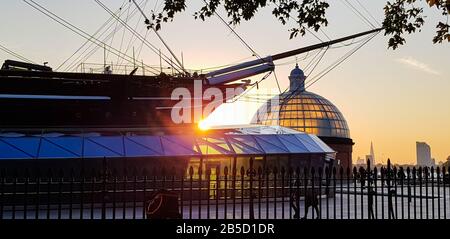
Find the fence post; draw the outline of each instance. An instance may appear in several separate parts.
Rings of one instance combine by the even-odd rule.
[[[228,168],[226,165],[224,168],[224,219],[227,219],[227,206],[228,184]]]
[[[402,219],[404,219],[404,178],[405,176],[403,167],[400,167],[399,172],[400,177],[401,195],[401,211]]]
[[[393,172],[393,188],[394,186],[393,193],[393,197],[395,197],[395,215],[394,213],[395,217],[393,218],[397,219],[398,217],[398,202],[397,197],[398,199],[397,188],[397,169],[394,165]],[[394,204],[394,201],[393,202]]]
[[[181,190],[180,195],[180,209],[182,217],[184,217],[184,181],[185,173],[185,169],[181,169],[180,172],[180,181],[181,185],[180,186]]]
[[[113,190],[112,207],[112,219],[116,219],[116,209],[117,191],[117,171],[115,168],[112,173],[113,181]]]
[[[337,186],[336,184],[337,178],[336,180],[337,170],[335,166],[334,165],[332,170],[333,184],[333,195],[334,193],[333,202],[333,219],[334,219],[338,218],[336,216],[336,190]]]
[[[413,213],[414,211],[414,219],[418,218],[417,217],[416,212],[417,212],[416,207],[416,181],[417,171],[415,167],[414,166],[412,170],[413,184],[413,194],[414,204],[413,202],[414,207],[412,208],[414,208]]]
[[[344,170],[342,166],[340,166],[339,172],[340,188],[340,218],[343,219],[343,206],[344,208],[343,201],[344,201],[343,196],[343,184]]]
[[[190,190],[189,201],[189,219],[192,219],[192,210],[193,194],[193,177],[194,171],[192,166],[190,166],[189,171],[189,183],[190,187],[189,192]]]
[[[219,205],[220,189],[220,165],[217,165],[216,168],[216,200],[216,219],[219,219]]]
[[[123,170],[122,185],[122,191],[121,189],[122,195],[122,219],[126,219],[126,210],[127,204],[126,206],[127,200],[127,189],[128,175],[128,171],[126,167],[125,166]],[[153,187],[155,187],[156,181],[155,177],[154,179],[153,177]],[[152,171],[155,172],[155,171],[156,170]]]
[[[25,171],[24,187],[23,200],[23,218],[26,219],[27,217],[27,207],[28,201],[27,203],[28,198],[28,194],[29,194],[28,190],[30,178],[30,174],[28,168]]]
[[[17,198],[16,194],[17,194],[18,173],[17,169],[15,169],[13,175],[13,188],[12,201],[11,199],[12,205],[12,219],[16,219],[16,204]]]
[[[315,177],[315,170],[313,166],[311,169],[311,180],[311,191],[312,199],[311,197],[312,205],[312,219],[315,219],[315,213],[314,215],[315,209],[315,202],[316,198],[315,191],[315,183],[314,185]],[[305,203],[307,199],[306,198],[308,195],[308,193],[305,195]]]
[[[201,219],[202,200],[202,185],[203,165],[203,160],[201,159],[199,168],[198,169],[198,177],[199,175],[198,186],[199,190],[198,197],[199,195],[198,204],[198,219]]]
[[[331,180],[331,170],[328,165],[325,168],[325,177],[326,185],[325,183],[326,190],[325,188],[326,196],[326,219],[329,219],[329,200],[331,196],[330,186]]]
[[[354,219],[357,219],[357,185],[356,187],[357,181],[357,170],[355,166],[353,169],[353,187],[354,193],[353,191],[354,205]]]
[[[261,219],[261,205],[262,189],[262,178],[263,170],[261,166],[259,166],[258,169],[257,174],[258,172],[258,219]]]
[[[371,187],[371,182],[372,184],[371,177],[371,169],[370,160],[367,160],[366,176],[367,182],[367,198],[368,198],[367,202],[368,214],[368,219],[374,219],[373,208],[373,195]]]
[[[146,217],[146,196],[147,178],[147,170],[145,167],[142,172],[143,179],[142,188],[143,186],[142,195],[142,218],[145,219]],[[115,182],[114,183],[114,188],[116,188],[116,182],[117,184],[116,177],[114,177]],[[113,205],[115,205],[115,199],[113,201]],[[177,172],[173,171],[173,175],[175,175],[175,173]],[[114,212],[115,210],[115,206],[114,207]]]
[[[134,167],[133,172],[133,219],[136,219],[136,214],[137,198],[137,171],[136,167]]]
[[[59,199],[58,206],[58,219],[61,219],[62,209],[62,196],[63,192],[62,191],[64,176],[62,169],[60,169],[58,175],[59,179],[59,183],[58,186],[59,190],[58,199]]]
[[[209,168],[206,169],[206,173],[205,177],[206,175],[207,185],[207,219],[210,219],[210,194],[211,190],[210,186],[212,185],[210,185],[211,169]]]
[[[85,177],[84,166],[81,170],[80,177],[80,219],[83,219],[84,217],[84,191]]]
[[[41,176],[40,171],[41,170],[37,169],[36,176],[36,194],[35,201],[35,219],[37,219],[39,218],[40,206],[40,190]],[[26,220],[26,217],[25,218]]]
[[[420,219],[423,219],[423,199],[422,201],[423,195],[422,196],[423,191],[422,186],[423,168],[421,167],[419,167],[418,172],[419,176],[418,174],[419,180],[419,187],[420,197],[419,195],[420,203]]]
[[[270,169],[269,169],[266,164],[264,170],[265,171],[265,175],[266,191],[266,219],[269,219],[269,206],[270,190],[269,183]]]
[[[286,218],[285,217],[285,205],[284,207],[285,199],[285,194],[284,190],[285,184],[285,169],[283,165],[281,168],[280,174],[281,172],[281,195],[282,211],[282,219]]]
[[[410,216],[411,209],[410,211],[411,203],[412,199],[411,201],[412,196],[410,180],[411,180],[411,172],[409,167],[407,167],[406,171],[407,177],[406,175],[407,183],[407,197],[408,202],[407,219],[411,219],[411,214]]]
[[[434,210],[435,206],[434,199],[434,167],[431,167],[430,173],[431,175],[431,191],[432,189],[431,196],[432,204],[431,208],[432,212],[432,219],[435,219],[435,214]]]
[[[381,176],[381,180],[380,178],[381,184],[381,213],[382,219],[384,219],[385,205],[384,207],[385,196],[384,187],[385,181],[386,171],[384,167],[384,165],[380,170]]]
[[[70,172],[70,177],[69,194],[69,219],[73,219],[73,192],[74,176],[74,172],[73,167]]]
[[[429,171],[428,166],[425,166],[424,170],[425,178],[425,200],[426,208],[425,206],[426,213],[426,219],[429,219],[429,202],[428,187],[429,181],[428,183],[429,175]]]
[[[240,219],[244,219],[244,199],[245,195],[244,192],[245,188],[244,184],[245,184],[244,178],[245,174],[245,170],[243,166],[240,169],[240,178],[241,200],[241,212]]]
[[[292,180],[293,170],[291,166],[289,166],[288,173],[289,192],[289,219],[292,219],[292,213],[293,203],[292,199],[293,195],[292,188],[293,187]]]
[[[392,197],[393,195],[391,191],[391,175],[392,171],[391,170],[391,166],[390,159],[388,159],[387,164],[387,179],[388,197],[388,219],[395,219],[395,217],[393,211],[393,202]]]
[[[103,163],[102,180],[102,205],[101,218],[104,219],[106,218],[106,205],[107,183],[107,166],[106,157],[104,157],[103,159]]]
[[[378,188],[377,184],[378,180],[378,171],[377,167],[374,167],[373,173],[374,181],[374,195],[373,193],[375,208],[375,219],[378,219]]]
[[[273,183],[274,191],[273,189],[274,195],[273,193],[274,201],[274,219],[277,219],[277,180],[278,168],[276,167],[274,167],[273,172],[273,179],[274,185]]]
[[[47,186],[47,212],[46,219],[50,219],[51,207],[51,202],[52,184],[53,177],[52,174],[52,170],[49,169],[47,179],[48,177]]]
[[[91,189],[90,191],[91,195],[90,212],[90,219],[94,219],[94,211],[95,195],[96,191],[95,189],[96,173],[95,169],[92,169],[91,178]]]
[[[235,219],[236,209],[236,189],[237,171],[237,167],[236,163],[237,159],[236,157],[233,157],[232,174],[232,191],[233,209],[233,219]]]
[[[440,169],[439,165],[436,169],[436,173],[437,187],[437,206],[438,210],[437,211],[438,215],[438,219],[441,219],[440,214],[441,216],[440,211]]]
[[[255,173],[253,165],[253,157],[251,157],[250,160],[250,176],[249,174],[250,180],[249,184],[250,194],[250,204],[249,219],[254,219],[254,207],[253,200],[254,196],[253,191],[253,178]],[[283,205],[283,216],[284,214],[284,203]],[[284,216],[283,217],[284,219]]]
[[[446,168],[444,165],[442,168],[442,178],[443,176],[442,180],[443,194],[443,209],[444,219],[447,219],[446,213],[447,215],[446,204],[446,194],[447,196],[446,191]],[[450,177],[449,178],[450,180]]]

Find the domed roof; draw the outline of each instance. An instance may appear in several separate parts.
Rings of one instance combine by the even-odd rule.
[[[328,100],[321,96],[307,91],[296,90],[284,93],[279,96],[279,103],[275,104],[270,100],[262,106],[255,116],[253,122],[265,125],[279,125],[319,136],[345,138],[350,138],[350,135],[347,123],[344,117],[337,107]]]
[[[303,77],[304,76],[304,72],[299,68],[298,64],[296,64],[295,68],[291,71],[290,76],[299,76]]]

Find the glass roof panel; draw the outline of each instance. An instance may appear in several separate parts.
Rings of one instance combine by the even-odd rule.
[[[269,153],[276,153],[274,154],[281,153],[289,153],[289,151],[281,142],[278,138],[277,135],[261,135],[259,136],[255,136],[255,138],[259,144],[263,148],[264,152]]]
[[[82,149],[83,139],[80,137],[56,137],[54,138],[45,138],[45,140],[47,140],[72,153],[79,156],[80,158],[82,155]]]
[[[232,139],[238,141],[251,147],[258,151],[262,152],[262,150],[258,144],[253,136],[249,135],[227,135],[228,139]]]
[[[34,137],[18,137],[16,138],[3,138],[3,141],[17,148],[21,151],[23,151],[28,155],[33,156],[31,157],[36,157],[38,152],[40,138]]]
[[[164,154],[168,156],[173,155],[198,155],[201,153],[197,152],[196,143],[193,137],[184,136],[180,135],[172,136],[173,135],[169,136],[161,136],[162,146],[163,146]]]
[[[140,142],[140,140],[135,138],[126,137],[124,138],[125,148],[125,153],[127,157],[137,157],[152,156],[163,155],[162,152],[158,152],[154,150],[146,145]],[[158,139],[158,144],[159,142],[159,137]]]
[[[298,134],[296,135],[295,135],[299,141],[301,141],[305,147],[307,147],[309,152],[322,152],[322,150],[313,139],[312,140],[310,135],[302,135]]]
[[[89,137],[88,139],[100,145],[121,156],[125,156],[124,150],[124,146],[123,137],[121,136],[103,136],[99,137]]]
[[[93,136],[92,138],[85,138],[84,141],[84,151],[83,153],[84,157],[119,157],[123,156],[122,154],[111,149],[103,145],[96,142],[97,141],[92,140]],[[97,138],[101,138],[99,137],[94,137]]]
[[[293,135],[280,135],[278,136],[280,140],[291,153],[304,153],[309,152],[307,148]]]
[[[223,154],[227,155],[234,154],[234,153],[230,148],[224,138],[201,137],[200,137],[196,138],[198,146],[199,146],[202,153],[202,154],[209,155],[218,155]]]
[[[315,143],[323,150],[321,151],[326,151],[330,152],[335,150],[332,149],[326,144],[315,135],[310,135],[310,138],[315,141]]]
[[[32,156],[27,154],[19,149],[11,145],[4,142],[5,141],[0,140],[0,159],[28,159],[32,158]]]
[[[156,154],[160,155],[164,155],[163,149],[161,144],[161,140],[159,136],[144,136],[138,135],[140,136],[127,136],[126,138],[129,140],[133,141],[137,144],[139,144],[155,152]]]
[[[75,153],[70,151],[59,145],[52,142],[52,141],[45,139],[47,138],[42,138],[41,145],[40,143],[40,148],[38,157],[41,158],[76,158],[81,156],[76,154]]]

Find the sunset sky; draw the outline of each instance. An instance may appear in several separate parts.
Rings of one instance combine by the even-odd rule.
[[[386,162],[387,157],[397,163],[416,163],[415,141],[426,141],[431,147],[432,156],[438,161],[444,161],[450,154],[450,47],[448,43],[434,45],[431,41],[435,33],[435,26],[438,20],[443,20],[437,10],[426,8],[424,14],[428,16],[422,31],[407,38],[407,44],[394,51],[386,49],[388,38],[380,34],[343,63],[308,89],[330,100],[342,111],[349,125],[351,137],[355,143],[353,156],[354,160],[369,153],[370,143],[373,142],[377,162]],[[59,25],[21,1],[3,1],[0,5],[0,44],[38,63],[48,62],[54,69],[71,55],[85,40]],[[201,7],[202,1],[189,1],[187,11],[177,16],[174,21],[163,25],[160,33],[177,55],[183,55],[186,68],[199,69],[230,64],[245,59],[253,59],[249,50],[215,16],[204,22],[194,19],[193,12]],[[271,15],[270,5],[249,22],[245,22],[234,28],[259,55],[264,56],[305,46],[320,42],[310,34],[290,40],[288,29],[294,26],[293,21],[284,26]],[[71,1],[67,0],[34,0],[88,33],[94,33],[110,16],[92,0]],[[332,39],[371,29],[340,1],[330,1],[331,6],[328,11],[329,26],[323,29]],[[208,120],[215,124],[244,124],[249,122],[260,103],[240,102],[224,105]],[[288,85],[288,74],[295,65],[295,57],[276,62],[276,75],[283,91]],[[329,50],[311,76],[318,73],[355,46],[349,46]],[[370,1],[359,0],[378,21],[382,22],[384,0]],[[259,90],[253,90],[251,94],[278,93],[275,79],[272,75],[260,85]],[[144,46],[138,57],[150,65],[159,65],[159,57]],[[103,1],[103,3],[115,11],[123,4],[128,7],[128,0]],[[146,31],[142,19],[139,23],[137,13],[131,25],[144,35]],[[102,63],[104,51],[100,50],[86,61]],[[147,3],[145,11],[161,8],[160,1],[152,0]],[[149,32],[146,39],[163,49],[164,48],[153,32]],[[112,42],[117,47],[122,39],[122,30],[118,30]],[[307,65],[310,59],[303,59],[306,55],[299,55],[298,62],[301,68]],[[13,58],[0,50],[0,61]],[[109,55],[107,60],[116,62],[117,57]],[[129,34],[124,35],[124,44],[129,42]],[[316,34],[323,40],[328,40],[321,32]],[[135,41],[135,48],[140,49],[140,41]],[[357,6],[356,0],[349,1]],[[260,79],[262,75],[252,79]]]

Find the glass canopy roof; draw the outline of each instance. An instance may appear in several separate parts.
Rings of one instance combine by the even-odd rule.
[[[286,154],[334,154],[333,150],[324,143],[316,136],[303,133],[277,129],[275,133],[263,133],[256,130],[244,130],[234,129],[228,132],[211,130],[202,135],[191,134],[185,135],[154,135],[131,132],[114,135],[91,132],[86,134],[52,133],[33,135],[14,133],[6,133],[0,134],[0,159],[48,159],[122,157],[184,157],[197,156],[201,157],[218,156],[240,156]],[[262,126],[267,128],[271,126]]]

